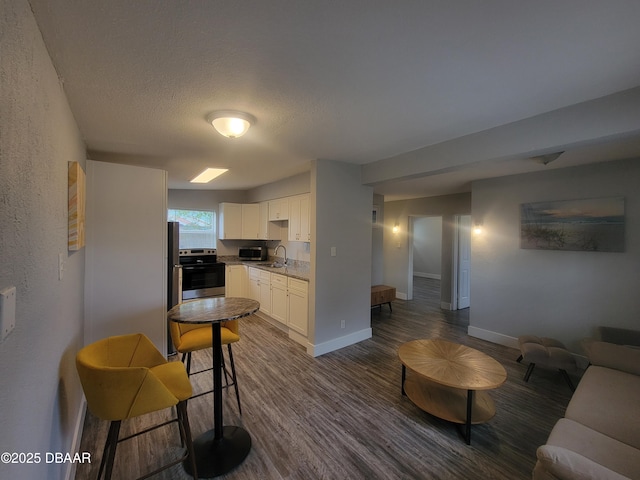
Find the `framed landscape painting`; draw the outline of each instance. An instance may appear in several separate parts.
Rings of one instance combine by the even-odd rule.
[[[521,227],[520,234],[521,248],[528,249],[615,252],[624,252],[625,220],[624,197],[605,198],[529,203],[521,204]]]

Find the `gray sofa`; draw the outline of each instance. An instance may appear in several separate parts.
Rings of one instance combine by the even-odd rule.
[[[546,443],[537,449],[537,461],[533,473],[533,480],[609,480],[640,479],[640,348],[601,341],[585,342],[585,349],[590,363],[568,405],[564,417],[556,423]],[[630,338],[622,336],[622,341]]]

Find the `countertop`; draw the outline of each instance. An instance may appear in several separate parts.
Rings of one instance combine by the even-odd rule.
[[[278,268],[271,267],[267,265],[262,264],[276,261],[273,259],[258,262],[252,261],[244,261],[236,256],[219,256],[218,261],[226,264],[227,265],[243,265],[270,272],[306,281],[309,281],[310,272],[309,271],[309,264],[306,262],[301,262],[289,260],[290,265],[284,267]]]

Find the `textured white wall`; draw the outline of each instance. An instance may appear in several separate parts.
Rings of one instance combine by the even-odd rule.
[[[67,161],[79,161],[84,166],[85,148],[27,0],[0,0],[0,289],[13,285],[17,287],[16,328],[0,345],[0,452],[40,452],[44,458],[40,464],[24,465],[0,464],[0,479],[41,478],[56,479],[65,477],[68,466],[44,463],[45,451],[71,451],[81,405],[82,394],[75,368],[75,354],[82,343],[84,252],[67,253]],[[61,252],[65,261],[64,279],[58,280],[58,256]]]
[[[595,325],[607,325],[640,330],[640,298],[638,291],[640,278],[640,160],[628,160],[474,182],[472,196],[473,218],[483,220],[484,235],[472,239],[471,291],[473,299],[470,315],[470,334],[505,344],[524,334],[554,337],[564,342],[571,350],[580,353],[580,340],[592,335]],[[626,248],[625,253],[553,251],[519,249],[520,204],[539,201],[592,198],[624,195],[626,204],[625,234]]]

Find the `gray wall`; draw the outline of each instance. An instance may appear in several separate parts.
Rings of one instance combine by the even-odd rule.
[[[473,219],[483,221],[484,233],[481,237],[474,236],[472,244],[471,292],[473,299],[470,314],[469,334],[501,343],[515,345],[515,337],[524,334],[554,337],[566,343],[571,350],[580,352],[579,343],[583,338],[592,335],[595,325],[606,325],[640,329],[640,298],[638,288],[640,281],[640,160],[628,160],[473,182]],[[624,196],[626,200],[626,249],[624,253],[551,251],[519,249],[520,203],[604,197]]]
[[[0,289],[11,286],[17,287],[16,328],[0,345],[0,432],[0,452],[73,452],[75,436],[81,417],[82,393],[75,369],[75,354],[83,343],[83,295],[85,255],[83,250],[73,253],[67,252],[67,231],[68,161],[77,161],[85,165],[85,148],[61,85],[26,0],[0,0],[0,196]],[[40,478],[55,479],[64,478],[69,465],[46,464],[43,457],[41,464],[23,465],[0,464],[0,479]],[[64,257],[64,279],[58,280],[58,254]]]
[[[442,216],[442,230],[441,302],[446,306],[451,303],[452,288],[452,255],[455,215],[467,215],[471,213],[471,193],[460,194],[389,202],[385,203],[384,255],[384,284],[396,287],[398,298],[406,298],[410,295],[408,274],[410,258],[409,246],[413,240],[408,236],[409,216]],[[399,234],[392,234],[392,227],[397,223],[400,229]]]
[[[439,279],[441,278],[442,250],[442,217],[415,217],[413,221],[413,272],[414,276]]]
[[[372,188],[361,185],[360,166],[334,161],[315,161],[312,166],[311,181],[311,218],[316,220],[312,224],[310,306],[310,341],[313,345],[315,355],[353,343],[370,337],[371,235],[371,210],[373,202]],[[336,247],[336,256],[331,256],[331,247]],[[341,321],[345,321],[345,328],[341,328]]]

